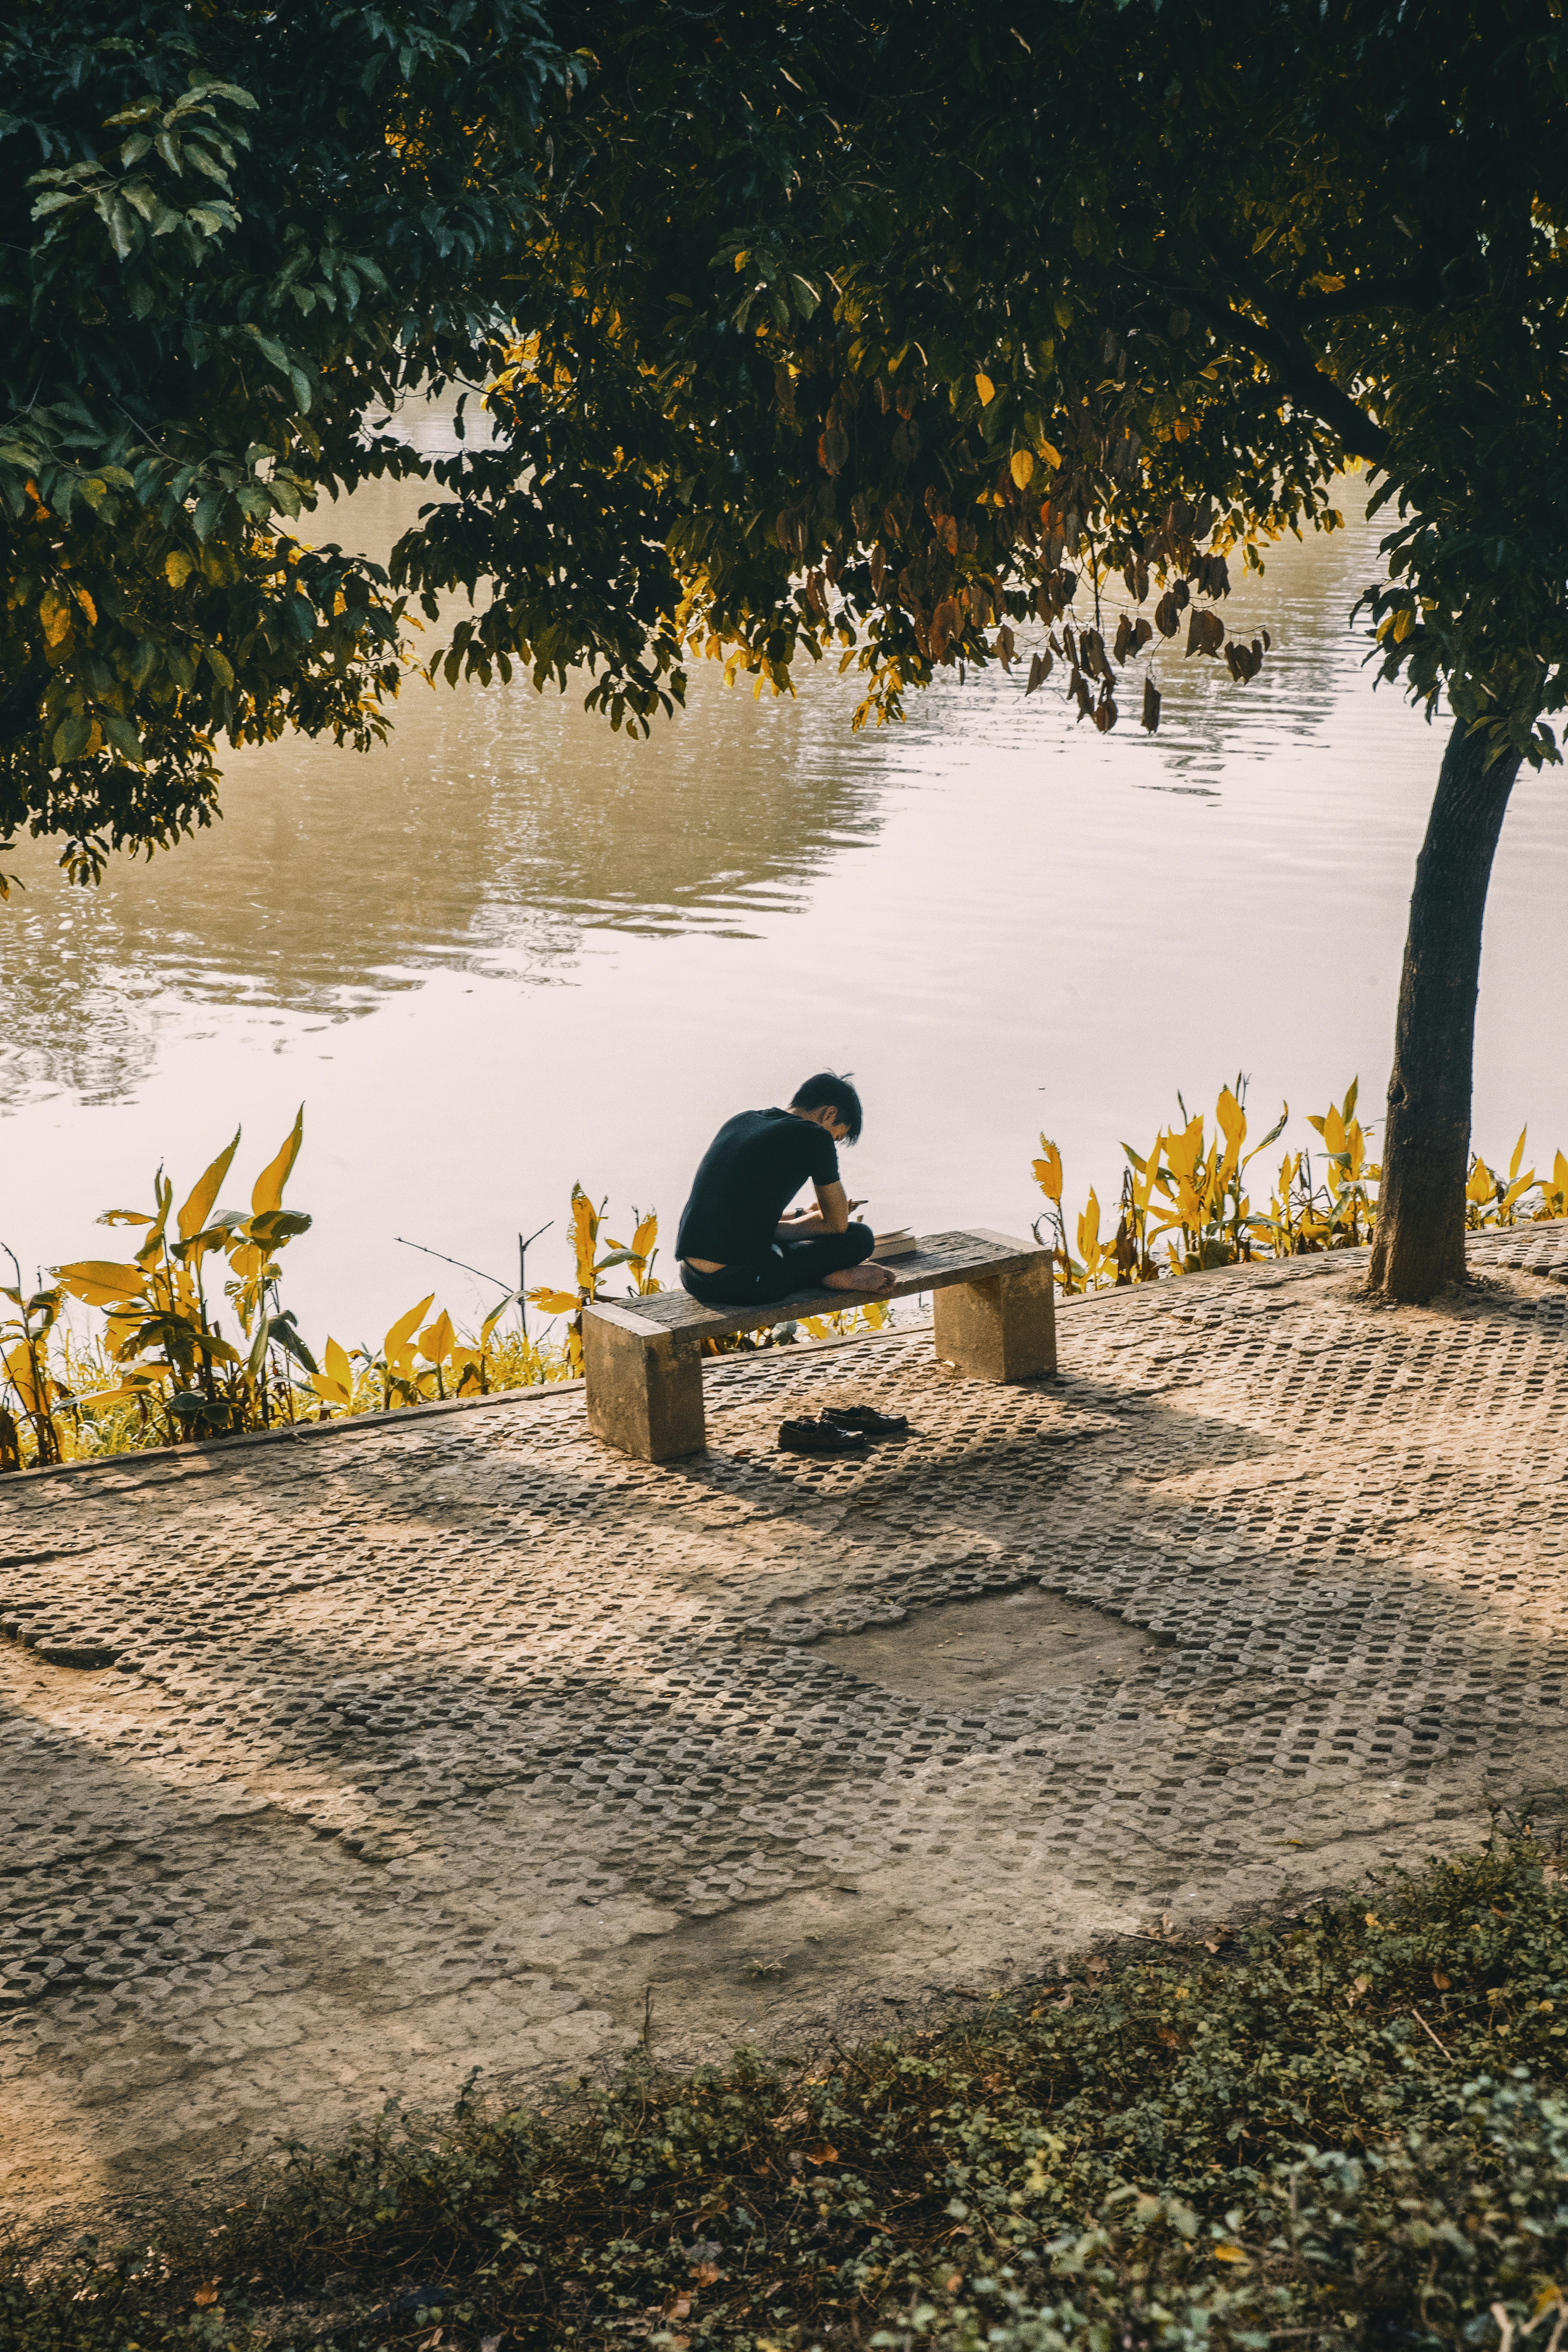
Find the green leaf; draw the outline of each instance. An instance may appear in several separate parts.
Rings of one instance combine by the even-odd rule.
[[[139,767],[144,764],[142,743],[135,729],[121,713],[100,709],[98,714],[100,725],[106,740],[123,759]]]
[[[91,732],[91,721],[86,714],[79,711],[70,713],[61,721],[55,733],[51,748],[51,759],[57,767],[79,757],[85,752]]]
[[[184,151],[186,161],[195,169],[216,183],[227,193],[231,187],[227,173],[195,139],[186,141]]]
[[[111,244],[118,257],[123,260],[134,250],[136,236],[133,216],[124,203],[117,196],[104,215],[109,226]]]

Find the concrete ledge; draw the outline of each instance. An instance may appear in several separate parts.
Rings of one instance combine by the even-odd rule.
[[[581,1377],[559,1382],[542,1383],[477,1397],[437,1401],[425,1405],[293,1423],[181,1446],[146,1448],[59,1465],[37,1465],[0,1477],[0,1493],[32,1480],[58,1478],[84,1473],[128,1470],[143,1465],[176,1475],[191,1475],[218,1468],[229,1457],[259,1446],[331,1435],[384,1433],[397,1426],[426,1423],[437,1417],[580,1394],[584,1384]]]

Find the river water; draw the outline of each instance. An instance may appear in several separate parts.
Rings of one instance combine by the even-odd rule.
[[[1026,1230],[1042,1205],[1028,1170],[1042,1128],[1064,1149],[1069,1200],[1117,1189],[1122,1138],[1143,1148],[1156,1128],[1247,1071],[1257,1136],[1289,1098],[1293,1135],[1355,1076],[1374,1115],[1386,1083],[1405,911],[1442,735],[1366,675],[1348,610],[1376,566],[1376,536],[1346,483],[1346,530],[1284,547],[1231,607],[1275,636],[1262,676],[1238,689],[1211,664],[1161,655],[1165,719],[1152,740],[1128,719],[1106,739],[1071,722],[1051,688],[1026,701],[1022,672],[942,683],[900,728],[852,734],[853,682],[813,676],[795,700],[756,700],[700,664],[686,714],[631,745],[566,698],[510,687],[405,689],[392,743],[365,757],[294,740],[229,759],[221,825],[150,863],[120,864],[97,892],[66,887],[37,844],[17,855],[28,888],[0,911],[4,1098],[0,1109],[0,1236],[31,1266],[121,1249],[93,1221],[103,1208],[144,1205],[161,1160],[182,1188],[242,1123],[237,1204],[304,1102],[307,1142],[288,1196],[317,1223],[289,1251],[286,1295],[310,1337],[372,1338],[433,1286],[460,1320],[491,1293],[400,1244],[399,1235],[507,1277],[520,1232],[555,1221],[530,1260],[530,1280],[565,1276],[561,1237],[572,1181],[612,1200],[611,1233],[625,1238],[633,1206],[658,1208],[669,1240],[691,1169],[716,1124],[736,1108],[778,1100],[825,1063],[857,1074],[868,1128],[846,1171],[878,1223]],[[1478,1052],[1477,1142],[1504,1156],[1527,1118],[1535,1152],[1567,1144],[1568,797],[1559,773],[1521,780],[1500,848],[1489,917]],[[378,485],[313,519],[312,534],[382,552],[416,505],[414,492]],[[451,429],[435,412],[415,428],[434,447]]]

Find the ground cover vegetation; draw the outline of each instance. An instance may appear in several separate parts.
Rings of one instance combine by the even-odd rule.
[[[216,1207],[241,1139],[237,1132],[175,1211],[174,1183],[157,1170],[151,1209],[106,1211],[100,1223],[139,1230],[133,1259],[68,1261],[28,1288],[14,1252],[0,1318],[0,1473],[367,1412],[389,1411],[574,1379],[583,1372],[582,1309],[605,1297],[658,1292],[658,1213],[634,1209],[626,1241],[609,1233],[607,1205],[574,1184],[568,1211],[574,1283],[499,1292],[475,1331],[460,1330],[432,1291],[394,1319],[379,1343],[327,1339],[318,1356],[281,1299],[282,1252],[313,1220],[281,1203],[304,1134],[304,1111],[253,1186],[249,1212]],[[1177,1095],[1181,1123],[1158,1131],[1146,1154],[1127,1144],[1112,1234],[1094,1187],[1069,1226],[1061,1150],[1043,1133],[1033,1171],[1047,1203],[1033,1230],[1053,1251],[1056,1283],[1064,1296],[1243,1264],[1360,1246],[1375,1237],[1383,1173],[1357,1110],[1357,1086],[1309,1121],[1321,1147],[1285,1148],[1268,1197],[1254,1198],[1247,1168],[1285,1134],[1289,1108],[1249,1151],[1245,1076],[1219,1091],[1212,1128]],[[1466,1182],[1467,1230],[1481,1231],[1568,1215],[1568,1157],[1557,1150],[1549,1174],[1526,1165],[1524,1130],[1503,1173],[1473,1153]],[[854,1307],[786,1319],[771,1330],[702,1342],[706,1354],[743,1352],[882,1328],[897,1310],[874,1298]],[[102,1323],[85,1334],[69,1320],[68,1300],[98,1312]],[[212,1277],[232,1313],[234,1337],[225,1334]],[[547,1319],[531,1331],[529,1306]]]
[[[1419,2352],[1562,2342],[1568,2322],[1568,2101],[1564,2101],[1568,1905],[1559,1851],[1522,1831],[1252,1929],[1182,1937],[1167,1922],[1013,1992],[963,1992],[953,2015],[921,2029],[791,2058],[742,2051],[727,2065],[677,2074],[657,2063],[657,2018],[615,2081],[566,2085],[546,2108],[508,2108],[470,2088],[448,2119],[384,2116],[337,2150],[294,2149],[284,2171],[217,2205],[176,2213],[132,2249],[86,2242],[69,2261],[0,2267],[0,2315],[15,2352],[208,2352],[233,2346],[531,2347],[631,2342],[752,2351],[854,2344],[931,2352],[1238,2351],[1289,2342],[1316,2352],[1396,2345]]]
[[[930,6],[522,9],[503,5],[270,12],[128,5],[88,13],[32,0],[5,33],[7,84],[23,94],[0,139],[39,168],[11,179],[1,297],[16,322],[0,474],[8,541],[5,819],[63,835],[76,869],[211,815],[216,732],[244,740],[293,723],[366,741],[396,685],[402,621],[436,625],[434,675],[591,674],[589,700],[633,727],[677,703],[693,654],[784,688],[804,658],[859,664],[875,717],[943,669],[1028,658],[1027,687],[1109,729],[1130,692],[1155,727],[1163,664],[1216,658],[1243,688],[1268,649],[1225,624],[1231,563],[1255,567],[1280,530],[1332,525],[1335,471],[1364,461],[1390,531],[1364,614],[1381,673],[1450,719],[1402,978],[1374,1274],[1390,1295],[1414,1298],[1462,1274],[1474,1002],[1489,862],[1520,762],[1554,761],[1568,647],[1568,493],[1562,445],[1568,214],[1563,57],[1556,0],[1272,2],[1264,19],[1215,19],[1198,0],[1071,0],[1026,27]],[[427,471],[445,496],[397,548],[391,576],[289,536],[291,505],[383,470]],[[483,386],[492,436],[426,467],[384,424],[390,403],[424,382]]]

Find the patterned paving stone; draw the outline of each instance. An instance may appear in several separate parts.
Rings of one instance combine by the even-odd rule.
[[[651,1986],[657,2045],[676,2057],[891,2015],[937,1991],[1036,1967],[1091,1937],[1223,1917],[1473,1836],[1491,1804],[1544,1804],[1567,1776],[1568,1225],[1479,1238],[1470,1290],[1429,1310],[1378,1310],[1357,1296],[1358,1257],[1241,1270],[1067,1307],[1058,1379],[1000,1390],[960,1381],[933,1361],[929,1328],[710,1366],[710,1454],[662,1468],[622,1461],[588,1438],[578,1391],[0,1485],[0,2095],[14,2126],[0,2154],[0,2198],[29,2216],[226,2168],[285,2136],[329,2134],[394,2093],[444,2102],[472,2067],[526,2086],[613,2062],[638,2032]],[[780,1412],[855,1397],[911,1415],[908,1443],[820,1464],[773,1449]]]

